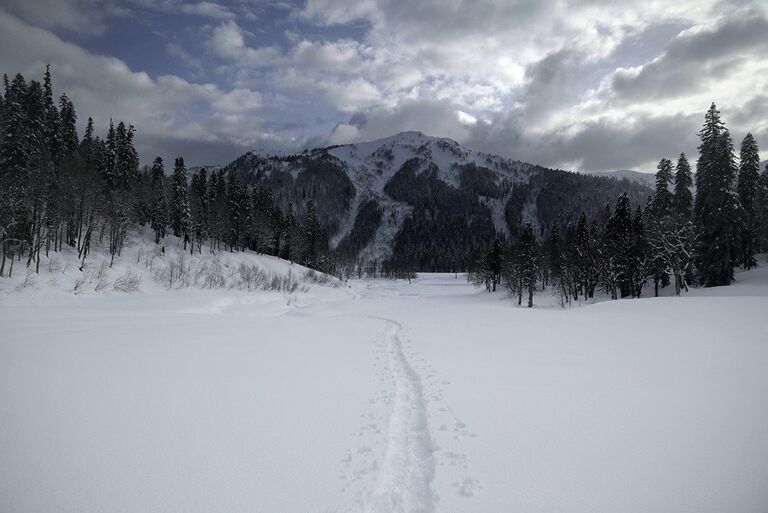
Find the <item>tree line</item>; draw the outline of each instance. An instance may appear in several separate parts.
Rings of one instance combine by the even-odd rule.
[[[186,251],[195,252],[238,251],[247,249],[288,259],[325,272],[333,272],[336,263],[329,249],[328,234],[319,220],[312,198],[306,200],[303,219],[296,219],[294,204],[289,204],[285,210],[276,205],[269,185],[245,185],[236,173],[201,168],[190,175],[181,156],[175,159],[172,174],[166,175],[163,159],[158,156],[151,166],[140,167],[138,154],[134,146],[135,128],[128,123],[110,121],[105,137],[97,135],[92,118],[88,118],[82,139],[78,134],[76,109],[65,93],[54,101],[50,70],[46,68],[43,81],[27,80],[19,73],[11,81],[5,74],[3,92],[0,96],[0,276],[11,276],[15,260],[38,273],[41,253],[59,252],[66,246],[76,249],[82,269],[94,243],[108,247],[112,262],[124,247],[129,227],[139,225],[150,227],[158,244],[163,244],[169,234],[175,235]]]
[[[705,115],[705,122],[699,133],[700,141],[695,177],[685,154],[681,154],[675,163],[665,158],[658,163],[654,191],[644,205],[632,205],[626,193],[621,194],[613,207],[609,205],[589,220],[583,211],[576,223],[549,225],[538,238],[531,223],[522,224],[517,235],[510,243],[496,239],[475,257],[469,280],[493,292],[500,284],[508,288],[520,304],[533,305],[535,293],[548,287],[557,291],[563,303],[594,297],[595,291],[601,289],[614,300],[620,297],[640,297],[646,284],[651,283],[656,297],[660,288],[672,285],[677,296],[692,284],[707,287],[732,284],[736,267],[747,269],[757,266],[756,254],[768,250],[768,167],[760,175],[758,146],[752,135],[748,133],[741,144],[738,166],[731,137],[714,102]]]

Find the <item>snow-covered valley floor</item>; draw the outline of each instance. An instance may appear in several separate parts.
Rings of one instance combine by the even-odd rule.
[[[151,290],[139,293],[56,297],[55,301],[21,301],[8,294],[0,299],[0,511],[12,513],[372,512],[691,513],[719,512],[766,513],[768,504],[768,267],[741,274],[733,287],[694,291],[686,297],[614,301],[573,308],[516,308],[512,301],[474,289],[459,275],[423,275],[413,281],[358,281],[339,288],[316,287],[305,293],[249,292],[226,290]]]

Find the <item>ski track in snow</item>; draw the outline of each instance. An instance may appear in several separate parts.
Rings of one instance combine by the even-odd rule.
[[[392,412],[390,416],[384,457],[377,484],[365,507],[366,513],[430,513],[434,511],[434,496],[431,485],[435,470],[435,445],[430,432],[427,417],[427,410],[420,377],[407,360],[400,337],[401,326],[397,321],[377,317],[388,325],[384,336],[389,367],[394,379],[395,388]]]

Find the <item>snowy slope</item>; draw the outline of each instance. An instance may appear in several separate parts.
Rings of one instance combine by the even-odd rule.
[[[407,204],[393,200],[384,191],[385,186],[406,161],[417,157],[437,165],[439,179],[454,187],[459,188],[459,166],[472,163],[490,169],[502,179],[513,181],[525,181],[532,166],[500,157],[464,148],[452,139],[427,136],[420,132],[410,131],[399,133],[390,137],[367,142],[338,146],[327,151],[343,162],[356,189],[355,200],[341,228],[332,238],[332,244],[336,245],[350,233],[360,205],[365,199],[375,198],[382,207],[385,221],[377,231],[373,241],[363,251],[360,256],[361,261],[382,260],[390,257],[394,238],[411,209]],[[505,233],[509,231],[503,216],[493,215],[493,221],[498,232]],[[490,205],[494,212],[500,211],[498,205]]]
[[[131,294],[62,294],[53,301],[39,293],[37,304],[19,291],[0,295],[0,512],[185,512],[277,511],[285,513],[330,512],[398,512],[681,513],[762,513],[768,510],[768,409],[768,325],[761,320],[768,309],[768,266],[738,274],[735,286],[694,291],[686,297],[612,301],[574,308],[517,308],[502,294],[488,294],[467,285],[462,275],[421,275],[415,281],[352,281],[351,288],[313,287],[308,293],[154,288]]]
[[[424,244],[428,247],[452,235],[441,232],[441,220],[448,216],[457,221],[453,235],[459,251],[469,251],[474,242],[468,226],[482,227],[483,238],[491,239],[494,233],[510,235],[510,223],[561,224],[576,220],[583,210],[591,217],[605,204],[614,202],[621,193],[628,192],[633,203],[644,204],[650,190],[638,184],[585,176],[546,168],[465,148],[452,139],[435,137],[411,131],[372,141],[304,150],[300,153],[275,155],[267,152],[248,152],[225,166],[225,171],[234,173],[249,183],[269,186],[280,207],[286,210],[290,204],[301,218],[308,198],[313,200],[321,221],[328,230],[332,247],[341,249],[344,257],[365,265],[373,261],[402,260],[414,235],[409,230],[401,231],[407,218],[412,218],[409,229],[428,234]]]
[[[308,150],[301,154],[276,156],[270,153],[252,152],[243,156],[232,164],[247,176],[270,176],[274,173],[286,173],[296,180],[304,170],[308,160],[330,157],[339,165],[354,187],[354,196],[348,209],[344,211],[337,228],[331,235],[331,245],[335,247],[350,234],[355,224],[360,206],[370,200],[375,200],[382,212],[383,221],[359,257],[360,262],[381,261],[386,259],[392,254],[393,242],[405,219],[412,211],[412,206],[392,198],[383,189],[407,161],[416,158],[424,162],[424,170],[433,164],[438,170],[438,179],[455,188],[459,187],[459,166],[474,164],[491,172],[499,185],[527,181],[532,173],[539,168],[528,164],[464,148],[454,140],[429,136],[419,132],[402,132],[390,137],[367,142]],[[489,206],[494,214],[492,221],[499,233],[509,232],[503,213],[506,197],[491,200]]]
[[[167,237],[162,245],[155,245],[153,235],[147,227],[130,231],[122,255],[116,256],[112,266],[107,249],[96,244],[84,263],[79,260],[75,249],[66,245],[61,252],[42,256],[39,274],[25,267],[25,262],[16,262],[12,277],[0,279],[0,304],[36,303],[41,305],[69,301],[72,296],[109,296],[131,294],[143,295],[182,289],[221,289],[248,292],[265,292],[294,295],[307,293],[318,287],[347,288],[340,280],[279,258],[247,251],[243,252],[213,251],[206,244],[201,252],[195,250],[193,254],[184,250],[180,240],[172,236]]]

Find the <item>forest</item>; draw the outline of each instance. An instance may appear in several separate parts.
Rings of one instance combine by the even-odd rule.
[[[517,237],[507,243],[498,239],[486,242],[486,248],[475,257],[469,279],[493,292],[501,285],[506,287],[521,305],[533,306],[536,293],[549,287],[557,291],[563,303],[594,297],[597,290],[602,290],[613,299],[628,297],[640,297],[646,284],[652,285],[654,295],[659,296],[659,289],[672,285],[677,296],[691,285],[707,287],[729,285],[733,282],[735,268],[751,269],[757,265],[756,254],[768,250],[768,168],[760,174],[758,146],[752,135],[747,133],[741,144],[737,166],[734,147],[730,133],[713,102],[699,133],[700,143],[695,175],[685,154],[681,153],[675,164],[665,157],[659,161],[655,178],[655,190],[644,205],[633,206],[626,192],[619,195],[613,208],[610,204],[591,218],[583,211],[576,223],[547,225],[543,237],[538,237],[530,222],[521,226]]]
[[[0,277],[11,275],[19,264],[38,272],[41,255],[59,251],[66,245],[76,249],[82,267],[94,243],[108,247],[112,259],[121,254],[128,230],[134,226],[150,226],[160,247],[168,234],[176,235],[189,253],[250,250],[287,259],[324,272],[346,277],[354,273],[406,277],[418,271],[469,271],[469,279],[491,291],[505,286],[520,304],[533,305],[536,292],[546,289],[556,290],[564,303],[594,296],[600,289],[612,298],[639,297],[649,283],[657,296],[661,287],[673,286],[677,295],[691,285],[714,286],[731,284],[735,268],[755,267],[757,254],[768,249],[768,170],[760,174],[757,142],[748,134],[741,143],[738,165],[731,136],[714,103],[705,116],[694,173],[686,155],[659,161],[654,191],[649,197],[642,186],[628,182],[583,176],[534,166],[527,182],[498,182],[491,170],[471,164],[458,168],[459,185],[455,188],[438,178],[440,171],[430,159],[414,158],[402,165],[383,189],[389,197],[412,208],[394,239],[390,258],[366,267],[355,259],[384,221],[385,213],[374,198],[362,202],[350,232],[333,250],[329,243],[356,192],[340,161],[323,150],[267,159],[248,153],[224,167],[187,169],[182,156],[176,157],[170,170],[160,156],[150,166],[141,166],[134,144],[135,127],[123,121],[111,121],[102,137],[89,117],[82,138],[78,134],[76,108],[65,93],[54,99],[50,69],[40,81],[5,76],[0,106]],[[488,207],[480,199],[505,200],[503,214],[509,230],[508,237],[496,231]],[[281,168],[281,164],[298,162],[303,170],[296,175]],[[535,207],[536,219],[524,216],[529,204]]]
[[[78,137],[76,108],[65,93],[54,101],[50,69],[46,69],[43,81],[28,81],[18,73],[11,81],[4,75],[4,90],[0,102],[0,277],[12,275],[15,263],[39,272],[40,255],[60,251],[64,244],[77,249],[82,268],[95,241],[108,246],[112,260],[122,252],[128,228],[138,225],[150,226],[155,235],[155,243],[162,245],[167,234],[178,236],[188,252],[252,250],[288,259],[322,271],[335,272],[334,261],[328,249],[328,235],[318,216],[311,197],[301,204],[303,219],[297,219],[292,202],[283,209],[276,203],[269,185],[253,186],[243,183],[236,172],[197,170],[189,176],[183,157],[177,157],[169,174],[162,158],[158,156],[150,166],[141,167],[133,141],[136,128],[122,121],[110,122],[103,138],[97,134],[93,120],[89,117],[82,138]]]

